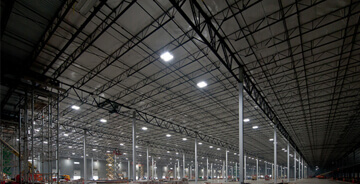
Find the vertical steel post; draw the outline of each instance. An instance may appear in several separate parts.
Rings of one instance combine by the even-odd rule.
[[[132,145],[133,153],[132,155],[133,159],[132,158],[133,163],[132,166],[133,164],[133,168],[132,171],[133,169],[132,178],[133,176],[132,180],[135,181],[136,181],[136,118],[135,120],[136,113],[137,112],[133,111],[133,115],[132,130]]]
[[[183,153],[183,177],[184,179],[186,174],[185,173],[185,153]]]
[[[83,160],[84,164],[83,162],[84,168],[84,184],[86,184],[86,180],[88,179],[87,176],[87,167],[86,160],[87,162],[86,155],[86,135],[87,133],[86,132],[88,131],[84,130],[83,146]]]
[[[51,151],[50,147],[51,143],[51,99],[49,96],[48,102],[49,100],[48,105],[48,134],[47,132],[48,140],[48,151],[47,155],[48,159],[47,158],[48,162],[48,175],[49,173],[48,178],[48,182],[52,183],[52,175],[51,160],[50,161],[51,157]]]
[[[57,121],[56,125],[57,129],[56,142],[56,161],[57,171],[56,169],[57,175],[57,180],[59,184],[60,176],[59,178],[60,174],[60,170],[59,157],[59,136],[60,132],[59,127],[60,129],[59,118],[60,114],[59,107],[59,92],[58,90],[57,101]]]
[[[237,161],[235,164],[235,175],[237,177],[235,177],[237,181],[238,175],[238,170]]]
[[[243,127],[244,129],[243,116],[243,69],[241,66],[239,69],[239,80],[240,78],[239,85],[239,183],[242,184],[244,183],[244,166],[245,168],[245,178],[246,176],[246,165],[244,165],[244,146]]]
[[[302,159],[302,179],[304,179],[304,159]],[[354,163],[355,163],[355,162],[354,161]]]
[[[178,175],[177,173],[179,179],[180,177],[181,179],[180,168],[181,170],[179,159],[178,160],[178,170],[177,168]]]
[[[264,173],[265,172],[264,174],[266,177],[267,173],[267,162],[265,162],[265,169]]]
[[[174,173],[173,171],[174,175],[174,179],[175,181],[177,177],[176,168],[176,162],[174,162],[174,171],[173,169]]]
[[[32,175],[31,180],[33,184],[34,182],[34,175],[35,171],[34,166],[34,121],[35,123],[34,118],[34,92],[32,89],[31,96],[31,164],[32,162],[31,171],[31,177]]]
[[[213,179],[213,163],[212,162],[210,167],[211,169],[211,179]]]
[[[42,150],[40,154],[41,154],[41,172],[44,173],[44,162],[45,158],[44,143],[44,110],[42,110],[42,122],[41,137],[42,135],[41,144]]]
[[[151,178],[153,179],[155,176],[154,172],[155,173],[154,159],[152,156],[152,173]]]
[[[197,184],[198,180],[198,168],[197,153],[197,138],[195,138],[195,184]]]
[[[225,175],[226,179],[225,177],[225,182],[228,182],[228,151],[226,148],[226,159],[225,163],[226,161],[225,168]]]
[[[274,127],[274,166],[276,169],[273,171],[275,171],[274,174],[274,183],[277,183],[277,135],[275,134],[277,134],[276,129],[276,124]]]
[[[94,165],[93,160],[93,156],[91,159],[91,179],[94,179],[93,168]],[[116,165],[115,163],[115,167],[116,169]],[[116,156],[115,157],[116,159]]]
[[[244,176],[242,177],[244,177],[244,181],[245,181],[247,176],[245,175],[247,175],[246,170],[247,169],[246,166],[246,154],[244,157],[244,167],[243,168],[244,172]],[[239,178],[240,176],[239,182],[241,178],[241,166],[239,163]]]
[[[189,168],[189,179],[192,179],[192,165],[190,165]]]
[[[299,158],[298,163],[299,164],[298,175],[299,179],[301,179],[301,175],[300,172],[301,168],[300,161],[301,158],[299,154]]]
[[[258,180],[259,169],[258,162],[258,158],[256,158],[256,177],[257,179],[255,180]]]
[[[287,148],[287,181],[290,182],[290,148],[289,143],[288,141]]]
[[[24,181],[28,182],[28,162],[27,164],[28,160],[28,96],[27,91],[25,91],[25,95],[24,110],[24,150],[24,155],[25,155],[23,159],[24,173]]]
[[[206,178],[205,177],[206,181],[208,179],[209,169],[208,171],[209,166],[208,168],[209,161],[208,163],[208,158],[207,156],[206,167],[206,176],[205,174]]]
[[[296,151],[294,151],[294,181],[296,181],[296,176],[297,178],[296,173],[296,168],[297,170],[296,165]]]
[[[22,125],[22,121],[21,110],[19,110],[19,136],[18,134],[19,138],[19,155],[22,155],[21,148],[21,142],[22,138],[21,137]],[[22,176],[21,178],[22,165],[21,167],[22,163],[21,164],[22,160],[21,158],[23,157],[19,157],[19,172],[20,180],[20,184],[22,184],[22,178],[21,180]]]
[[[128,169],[127,176],[130,181],[131,174],[129,173],[131,173],[130,170],[131,172],[130,165],[130,158],[128,161]]]
[[[147,173],[146,179],[149,180],[149,174],[150,176],[149,172],[150,174],[149,160],[149,148],[147,145],[147,149],[146,156],[147,158],[146,159]]]

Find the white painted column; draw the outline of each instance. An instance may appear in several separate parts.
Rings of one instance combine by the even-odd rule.
[[[133,164],[132,164],[133,166],[132,171],[133,169],[132,176],[132,181],[136,181],[136,121],[135,117],[136,113],[137,112],[133,111],[133,115],[132,130],[132,160]]]
[[[256,175],[257,181],[259,178],[259,169],[258,162],[258,158],[256,158]]]
[[[198,168],[197,153],[197,146],[198,142],[197,144],[197,138],[195,138],[195,184],[197,184],[198,180]]]
[[[240,174],[239,179],[240,177],[239,183],[242,184],[244,183],[244,178],[247,176],[244,177],[244,165],[246,169],[246,166],[244,164],[245,161],[243,160],[244,158],[244,139],[243,132],[244,127],[243,118],[244,120],[243,113],[243,69],[241,66],[239,69],[239,176]],[[245,172],[246,174],[246,170]]]
[[[247,177],[246,168],[247,167],[246,160],[247,159],[245,154],[244,159],[244,169],[243,167],[244,173],[244,181],[245,181]],[[240,174],[239,176],[241,177],[240,171],[241,173],[240,167],[241,169],[241,165],[239,165],[239,174]],[[240,184],[241,182],[241,178],[240,179]]]
[[[176,163],[174,163],[174,171],[173,169],[174,176],[174,180],[176,180],[177,176],[176,167]]]
[[[211,166],[211,179],[213,179],[213,164],[212,162],[210,168]]]
[[[209,162],[208,164],[208,159],[207,157],[206,166],[206,172],[205,177],[207,178],[205,178],[207,181],[209,173],[208,166]]]
[[[264,170],[265,173],[265,177],[267,174],[267,162],[265,162],[265,172]]]
[[[128,171],[127,176],[130,181],[131,175],[130,162],[130,160],[128,160]]]
[[[274,176],[274,183],[277,183],[277,139],[277,135],[276,126],[274,126],[274,166],[276,169],[273,171],[275,171]]]
[[[185,153],[183,153],[183,177],[184,179],[186,175],[185,172]]]
[[[235,175],[237,180],[238,176],[238,172],[237,169],[238,165],[237,167],[237,161],[235,164]]]
[[[287,148],[287,181],[290,182],[290,148],[289,143],[288,141]]]
[[[226,158],[225,163],[226,161],[225,168],[225,175],[226,179],[225,177],[225,182],[228,182],[228,151],[226,148]]]
[[[147,145],[147,149],[146,156],[147,156],[146,160],[147,172],[146,179],[149,180],[150,173],[149,160],[149,148]]]
[[[299,158],[298,163],[299,164],[298,175],[299,179],[301,179],[301,175],[300,172],[301,168],[300,161],[301,158],[299,154]]]
[[[297,170],[296,165],[296,151],[294,151],[294,180],[295,182],[297,177],[296,174],[296,168]]]

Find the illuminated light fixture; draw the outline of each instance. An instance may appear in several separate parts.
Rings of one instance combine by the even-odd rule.
[[[72,148],[72,146],[69,146],[69,148]]]
[[[105,119],[100,119],[100,122],[105,123],[108,121]]]
[[[170,134],[166,134],[166,137],[171,137],[171,135]]]
[[[122,153],[125,155],[127,155],[127,153]]]
[[[145,127],[142,127],[142,130],[147,130],[149,128]]]
[[[213,146],[209,146],[209,148],[213,148]]]
[[[75,110],[79,110],[80,108],[80,107],[76,105],[72,105],[71,108]]]
[[[177,155],[180,153],[176,152],[176,156]]]
[[[207,86],[207,83],[203,81],[202,81],[198,83],[197,84],[197,85],[199,88],[203,88]]]
[[[63,135],[67,137],[68,135],[69,134],[65,134]]]
[[[108,153],[110,153],[109,149],[107,152]]]
[[[88,154],[85,155],[88,156]]]
[[[79,164],[81,163],[79,162],[74,162],[74,164],[78,165]]]
[[[197,143],[200,145],[202,145],[202,142]]]
[[[285,150],[285,148],[282,148],[282,150]]]
[[[72,153],[72,155],[75,155],[75,153]]]
[[[249,122],[250,120],[251,119],[247,118],[243,120],[245,122]]]
[[[16,141],[19,141],[19,139],[16,139]]]
[[[217,150],[222,150],[219,148],[217,148]]]
[[[134,147],[138,148],[140,147],[136,146]]]
[[[167,153],[170,153],[170,151],[167,151]]]
[[[186,138],[182,138],[183,141],[186,141],[188,139]]]
[[[254,129],[258,129],[260,127],[256,126],[251,127]]]
[[[48,144],[48,142],[46,141],[43,142],[44,144]]]
[[[35,129],[36,133],[37,132],[41,131],[39,129]]]
[[[270,138],[272,139],[269,139],[269,141],[273,141],[275,139]]]
[[[94,151],[96,151],[96,149],[91,149]]]
[[[167,62],[173,59],[174,58],[172,54],[168,52],[164,52],[166,53],[161,54],[160,58],[166,62]]]
[[[120,146],[124,146],[124,143],[120,143]]]

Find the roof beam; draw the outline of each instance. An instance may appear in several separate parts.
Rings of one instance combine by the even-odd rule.
[[[190,1],[192,11],[194,19],[201,19],[205,20],[205,24],[197,24],[196,25],[197,21],[192,21],[187,14],[183,11],[179,5],[179,3],[183,3],[183,1],[170,0],[170,1],[180,14],[197,33],[203,41],[213,52],[237,81],[240,81],[239,76],[235,72],[237,68],[242,67],[238,58],[234,54],[230,48],[225,41],[226,39],[221,35],[213,24],[211,20],[212,18],[207,15],[198,3],[197,1]],[[294,142],[290,135],[286,130],[271,107],[265,99],[260,90],[256,86],[249,75],[244,70],[244,89],[255,102],[264,113],[271,121],[277,128],[284,137],[288,139],[289,142],[303,158],[304,156]],[[203,33],[206,27],[209,34],[209,38],[206,38]]]

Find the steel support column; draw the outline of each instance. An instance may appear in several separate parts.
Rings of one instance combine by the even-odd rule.
[[[304,159],[302,159],[302,180],[304,177]],[[354,161],[354,163],[355,163],[355,162]]]
[[[94,170],[93,165],[94,167],[93,156],[91,159],[91,179],[94,180]],[[115,163],[115,167],[116,169],[116,165]],[[116,156],[115,157],[116,159]]]
[[[208,177],[208,172],[209,174],[208,166],[209,162],[208,164],[208,158],[207,156],[206,167],[206,172],[205,176],[207,178],[205,178],[207,181]]]
[[[86,158],[86,130],[84,130],[83,146],[83,160],[84,164],[83,162],[84,168],[84,184],[86,184],[87,176],[87,172],[86,167],[87,169]]]
[[[34,122],[35,124],[34,117],[34,92],[32,89],[31,96],[31,164],[32,162],[31,170],[32,174],[31,172],[31,180],[33,184],[34,182],[34,175],[35,171],[34,166]]]
[[[131,166],[130,162],[130,158],[128,161],[128,171],[127,176],[130,181],[131,175],[131,171],[130,164]]]
[[[174,170],[173,171],[174,175],[174,179],[175,181],[177,177],[176,166],[176,162],[174,162]]]
[[[147,173],[146,179],[149,180],[149,174],[150,176],[149,172],[150,174],[149,161],[149,148],[147,145],[147,149],[146,156],[147,158],[146,159]]]
[[[300,162],[301,158],[299,154],[299,158],[298,163],[299,164],[298,175],[299,179],[301,179],[301,174],[300,173],[301,167],[301,163]]]
[[[256,180],[258,180],[259,171],[258,158],[256,160]]]
[[[132,158],[133,166],[132,171],[133,169],[132,176],[132,180],[135,181],[136,181],[136,119],[135,115],[136,113],[137,112],[133,111],[133,115],[132,130],[132,152],[133,150]]]
[[[225,177],[225,182],[228,182],[228,151],[226,148],[226,159],[225,163],[226,161],[225,168],[225,175],[226,179]]]
[[[296,181],[296,151],[294,151],[294,181]]]
[[[59,181],[60,179],[60,171],[59,154],[59,137],[60,129],[59,131],[60,125],[59,126],[60,116],[60,112],[59,107],[60,107],[59,103],[60,105],[59,99],[60,101],[59,96],[59,94],[57,96],[56,104],[57,103],[56,105],[57,109],[56,130],[57,128],[56,135],[56,166],[57,180],[55,181]],[[57,92],[59,93],[59,91]]]
[[[243,179],[244,177],[243,182],[244,184],[244,180],[245,181],[247,176],[246,175],[246,156],[242,157],[244,158],[244,167],[243,165],[244,174]],[[239,164],[239,180],[241,184],[242,184],[241,181],[241,168],[242,168]]]
[[[238,168],[237,163],[236,161],[235,166],[235,175],[237,177],[235,177],[237,181],[238,175],[238,170],[237,166]]]
[[[277,135],[276,126],[274,126],[274,168],[275,166],[274,173],[274,183],[277,183]]]
[[[155,174],[155,168],[154,159],[152,156],[152,172],[151,177],[153,180],[155,176],[154,172]]]
[[[195,184],[197,184],[198,180],[198,168],[197,153],[197,138],[195,138]]]
[[[264,174],[266,177],[267,173],[267,162],[265,162],[265,169]]]
[[[290,147],[288,142],[287,147],[287,181],[290,182]]]
[[[211,179],[213,179],[213,163],[211,163],[210,167],[211,171],[211,175],[210,173],[211,176]]]
[[[244,183],[244,172],[246,178],[246,159],[244,162],[244,141],[243,130],[244,126],[243,119],[244,119],[243,114],[243,69],[241,66],[239,69],[239,183],[242,184]],[[245,173],[244,170],[244,166],[245,168]],[[245,162],[245,166],[244,164]]]
[[[183,153],[183,177],[184,179],[186,174],[185,173],[185,153]]]

